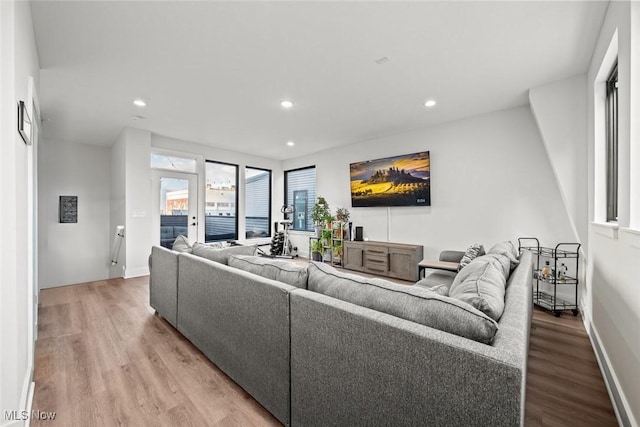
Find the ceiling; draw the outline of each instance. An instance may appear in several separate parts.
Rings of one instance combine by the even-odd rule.
[[[285,159],[527,103],[527,89],[586,72],[608,3],[599,1],[467,2],[328,2],[301,2],[69,1],[32,1],[33,19],[41,70],[39,94],[45,138],[111,146],[124,126],[133,126],[166,136],[277,159]],[[279,106],[282,99],[291,99],[295,106],[288,111]],[[147,106],[142,108],[132,105],[135,98],[145,99]],[[434,108],[425,108],[424,102],[431,97],[438,102]],[[379,65],[376,61],[386,56],[389,60]]]

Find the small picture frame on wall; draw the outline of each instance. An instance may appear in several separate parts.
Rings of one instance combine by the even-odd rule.
[[[31,145],[31,127],[32,123],[25,105],[24,101],[18,101],[18,130],[25,144]]]
[[[59,196],[59,223],[77,223],[78,196]]]

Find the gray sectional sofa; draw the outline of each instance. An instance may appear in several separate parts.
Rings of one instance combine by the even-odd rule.
[[[503,284],[504,308],[497,321],[473,306],[483,307],[484,302],[464,302],[421,287],[391,284],[381,279],[364,279],[320,263],[311,263],[308,268],[288,262],[249,256],[254,248],[227,249],[236,253],[212,256],[201,248],[181,253],[153,246],[151,258],[150,296],[152,307],[279,420],[285,425],[302,426],[386,425],[411,426],[514,426],[523,424],[526,368],[531,314],[531,255],[524,251],[517,265],[502,262],[508,276]],[[493,259],[484,259],[486,266],[474,265],[465,276],[483,278],[501,268],[496,254]],[[464,286],[452,279],[438,284],[464,291]],[[477,282],[478,290],[486,283]]]

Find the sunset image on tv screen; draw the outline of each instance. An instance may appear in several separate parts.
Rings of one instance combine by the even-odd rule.
[[[429,151],[355,163],[350,164],[350,175],[352,207],[376,206],[430,206],[430,162]]]

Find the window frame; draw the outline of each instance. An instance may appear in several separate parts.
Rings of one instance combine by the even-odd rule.
[[[244,189],[245,199],[244,206],[245,228],[245,239],[249,240],[253,239],[268,238],[272,238],[272,216],[273,182],[273,170],[264,168],[249,166],[245,165],[245,176]],[[247,169],[257,170],[259,171],[268,172],[269,176],[268,181],[268,191],[269,195],[268,208],[267,235],[264,237],[246,237],[247,229],[246,225],[247,221],[247,214],[246,210],[247,206],[246,200],[247,194],[247,180],[246,173]]]
[[[284,202],[286,206],[293,205],[295,200],[288,200],[289,184],[289,173],[296,172],[313,169],[315,174],[314,181],[314,189],[308,189],[306,191],[313,190],[313,194],[314,202],[317,195],[317,181],[316,166],[314,165],[287,170],[284,171]],[[307,228],[303,230],[294,228],[295,221],[293,221],[290,230],[300,232],[314,232],[313,224],[312,223],[311,228]],[[310,218],[310,211],[313,207],[313,203],[309,204],[308,202],[306,215],[307,225]],[[293,192],[292,195],[293,198]]]
[[[183,173],[192,174],[198,174],[199,164],[200,159],[199,156],[186,153],[179,152],[154,148],[150,151],[149,156],[149,166],[151,170],[157,170],[162,171]],[[153,164],[153,160],[154,156],[184,160],[193,160],[195,163],[193,170],[188,170],[180,169],[174,166],[173,168],[167,168],[155,166]]]
[[[618,158],[618,138],[619,134],[618,107],[618,62],[617,58],[612,68],[607,77],[605,83],[606,91],[605,114],[606,150],[606,166],[605,170],[606,180],[606,221],[612,223],[617,223],[618,219],[618,171],[619,167]]]
[[[235,167],[235,181],[236,185],[235,196],[235,237],[232,239],[226,239],[227,240],[232,240],[237,241],[239,234],[239,172],[240,166],[237,164],[227,162],[205,159],[204,182],[204,204],[205,208],[204,215],[204,221],[205,223],[203,228],[204,232],[204,239],[205,243],[221,241],[225,241],[225,239],[217,240],[206,240],[206,203],[207,168],[207,164],[210,163]]]

